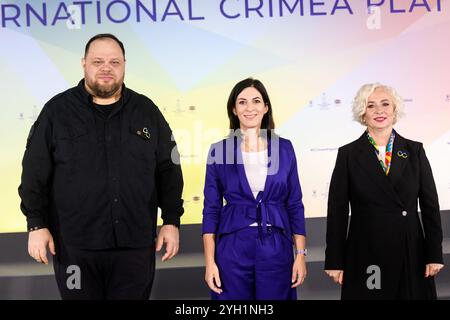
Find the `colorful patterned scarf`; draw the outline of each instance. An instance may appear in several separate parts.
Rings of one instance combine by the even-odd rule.
[[[395,132],[396,131],[392,130],[387,147],[386,148],[385,159],[384,161],[380,159],[379,158],[379,162],[382,168],[386,175],[388,175],[390,170],[391,164],[392,154],[393,144],[395,137]],[[367,136],[370,143],[374,146],[376,155],[378,159],[379,157],[379,148],[374,140],[370,135],[368,131],[367,132]]]

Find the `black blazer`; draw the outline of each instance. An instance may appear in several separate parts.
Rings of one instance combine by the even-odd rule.
[[[407,282],[409,297],[427,298],[435,294],[433,278],[424,279],[425,265],[429,263],[443,263],[442,248],[442,233],[438,197],[430,165],[425,153],[422,143],[406,139],[397,134],[394,142],[390,172],[387,177],[379,163],[373,147],[364,133],[359,139],[339,149],[330,185],[328,204],[325,269],[344,270],[344,284],[342,290],[342,298],[357,299],[391,299],[396,298]],[[368,266],[379,266],[381,278],[381,289],[369,289],[366,282],[372,273]],[[348,227],[349,203],[351,210],[350,224]],[[421,208],[421,221],[418,212],[418,200]]]

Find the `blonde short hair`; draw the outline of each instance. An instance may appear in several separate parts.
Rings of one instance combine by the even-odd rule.
[[[404,104],[403,100],[396,91],[392,87],[379,83],[370,83],[362,86],[358,91],[354,99],[352,108],[353,114],[353,119],[363,125],[365,125],[363,117],[366,112],[367,101],[369,97],[377,88],[381,88],[391,95],[393,100],[394,108],[394,125],[398,120],[398,119],[404,115]]]

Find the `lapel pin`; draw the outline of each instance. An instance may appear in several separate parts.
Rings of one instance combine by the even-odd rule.
[[[145,139],[150,139],[150,133],[146,127],[145,127],[141,130],[137,130],[136,133],[138,135]]]
[[[408,159],[408,154],[406,152],[402,151],[398,151],[397,153],[398,157],[406,159],[407,157]]]
[[[144,135],[147,139],[150,139],[150,134],[147,128],[145,126],[142,131]]]

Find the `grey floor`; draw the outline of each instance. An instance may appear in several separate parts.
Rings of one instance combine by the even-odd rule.
[[[0,234],[0,246],[2,254],[0,256],[0,300],[17,299],[21,300],[28,299],[39,300],[60,299],[53,273],[52,265],[47,266],[35,263],[27,254],[26,246],[27,242],[27,233],[12,233],[10,234]],[[162,263],[159,255],[157,257],[155,281],[153,287],[151,299],[169,299],[176,300],[187,299],[191,300],[202,299],[209,299],[209,290],[204,282],[204,260],[202,252],[201,235],[201,229],[199,225],[182,226],[181,239],[181,247],[179,255],[170,261]],[[340,293],[339,287],[333,283],[323,272],[324,250],[325,219],[320,218],[307,219],[308,241],[309,252],[307,257],[308,277],[304,284],[298,289],[298,298],[305,300],[334,300],[339,299]],[[444,251],[444,257],[446,266],[436,278],[436,282],[439,299],[450,299],[450,211],[442,212],[442,220],[445,238],[443,243]]]

